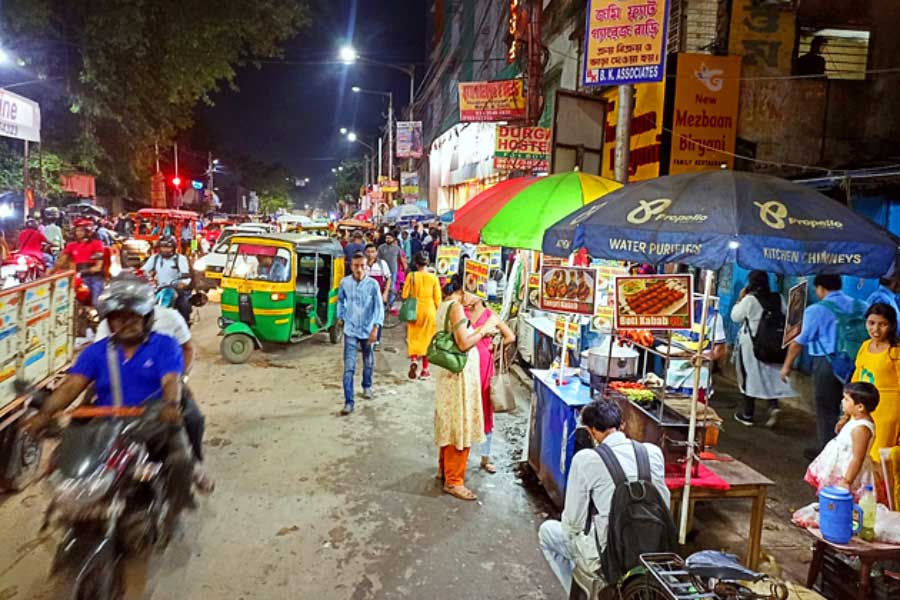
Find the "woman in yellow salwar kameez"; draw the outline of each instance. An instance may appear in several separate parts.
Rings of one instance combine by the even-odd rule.
[[[425,379],[429,378],[429,366],[426,356],[428,347],[435,333],[435,313],[441,302],[441,293],[439,281],[436,276],[426,271],[429,261],[427,252],[420,252],[413,257],[413,272],[407,275],[402,291],[402,299],[417,298],[417,304],[416,321],[407,324],[407,336],[408,354],[411,362],[408,375],[411,380],[417,377],[418,361],[422,361],[422,367],[418,378]]]

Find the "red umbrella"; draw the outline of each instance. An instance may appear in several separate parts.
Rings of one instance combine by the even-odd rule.
[[[448,230],[451,237],[458,241],[476,244],[481,242],[481,230],[488,221],[496,215],[499,210],[505,206],[508,201],[520,191],[535,181],[537,177],[520,177],[506,180],[497,184],[475,196],[462,207],[456,210],[453,221]]]

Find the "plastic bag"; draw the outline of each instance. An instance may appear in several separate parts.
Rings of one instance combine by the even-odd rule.
[[[803,528],[810,527],[818,528],[819,524],[819,506],[818,502],[814,502],[799,509],[793,513],[791,520],[793,524]]]
[[[885,543],[900,544],[900,512],[895,511],[891,511],[884,505],[878,503],[877,510],[875,528],[875,536],[876,540]]]

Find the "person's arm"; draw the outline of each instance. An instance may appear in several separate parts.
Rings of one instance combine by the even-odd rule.
[[[787,353],[781,370],[781,378],[784,382],[788,382],[790,374],[793,368],[793,364],[801,354],[803,350],[803,346],[795,341],[793,341],[788,347]]]
[[[190,374],[195,353],[195,347],[191,339],[181,345],[183,355],[184,369],[184,374]]]
[[[587,484],[584,472],[588,453],[595,450],[583,450],[574,455],[569,471],[569,476],[563,511],[560,519],[563,530],[572,538],[583,532],[588,518],[590,495],[591,488]]]
[[[338,321],[344,321],[345,315],[345,308],[346,296],[345,287],[343,281],[339,286],[338,295],[338,299],[336,311],[336,317]]]
[[[735,323],[739,324],[743,323],[745,319],[749,319],[750,314],[750,305],[752,301],[747,299],[746,288],[741,293],[740,301],[733,306],[731,313],[731,320]]]
[[[164,404],[160,417],[164,422],[174,423],[179,422],[181,415],[182,377],[184,370],[184,358],[178,343],[174,338],[167,336],[160,336],[165,339],[161,346],[161,351],[157,361],[162,393],[162,400]]]
[[[486,335],[481,328],[470,334],[464,324],[467,319],[461,304],[455,301],[450,308],[450,324],[455,341],[460,350],[466,352],[477,345],[480,340]]]
[[[385,281],[385,288],[382,297],[384,302],[387,303],[389,297],[389,293],[392,288],[391,284],[393,280],[391,271],[389,267],[385,261],[382,261],[382,269],[386,272]]]
[[[872,437],[872,433],[867,427],[861,426],[857,426],[851,433],[853,456],[848,465],[841,483],[845,487],[850,488],[857,477],[868,455],[868,451],[869,443]]]
[[[496,324],[496,325],[502,336],[502,344],[505,346],[512,344],[516,341],[516,336],[513,332],[503,320],[498,318]]]
[[[433,279],[433,301],[436,310],[439,307],[443,299],[438,278],[432,275]]]
[[[82,374],[68,374],[45,402],[41,406],[37,414],[26,420],[23,426],[28,433],[36,437],[49,424],[54,415],[70,406],[92,381]]]
[[[410,297],[410,291],[412,278],[412,274],[408,274],[405,280],[401,293],[401,297],[404,301]]]

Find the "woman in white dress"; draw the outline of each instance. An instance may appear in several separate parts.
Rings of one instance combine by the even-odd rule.
[[[759,326],[765,310],[762,304],[780,303],[782,315],[786,309],[783,300],[769,289],[768,273],[756,270],[749,273],[747,286],[742,290],[739,301],[733,308],[731,314],[732,321],[741,325],[738,337],[738,342],[734,357],[739,387],[744,397],[744,408],[735,413],[735,420],[747,426],[754,426],[755,405],[756,399],[768,400],[769,410],[766,425],[771,428],[776,424],[779,412],[779,399],[798,395],[788,383],[784,382],[780,375],[781,364],[766,364],[756,358],[753,347],[753,336],[757,335]]]
[[[435,428],[435,443],[439,450],[439,476],[443,481],[443,491],[461,500],[475,500],[477,496],[464,485],[467,459],[472,446],[485,440],[481,397],[480,364],[477,343],[490,334],[490,327],[485,327],[473,330],[466,317],[464,309],[474,303],[475,297],[463,290],[461,276],[455,275],[444,289],[444,300],[438,308],[435,321],[438,331],[452,330],[458,348],[468,353],[465,367],[461,373],[455,374],[441,368],[437,369],[436,377]]]

